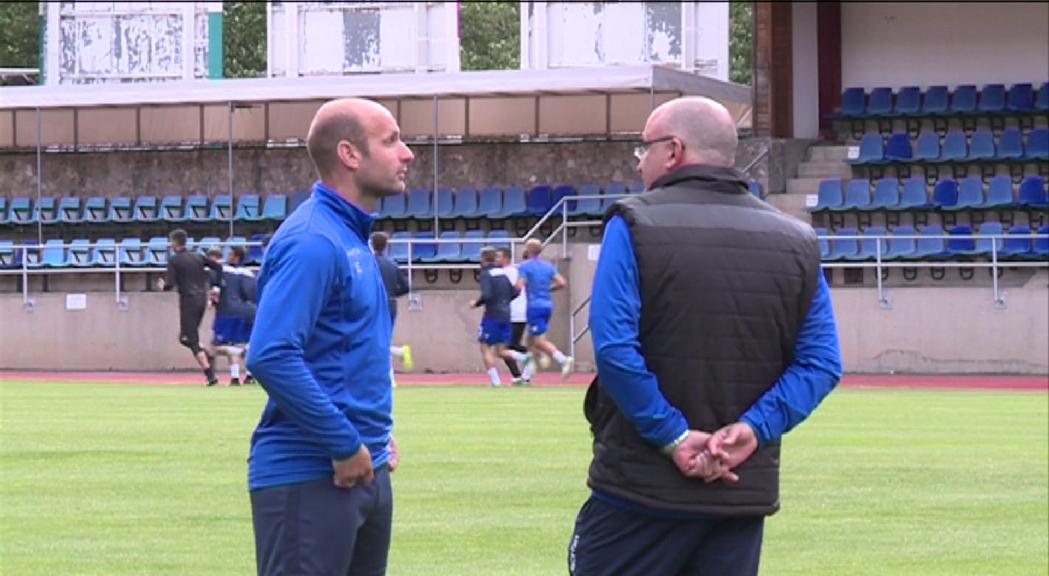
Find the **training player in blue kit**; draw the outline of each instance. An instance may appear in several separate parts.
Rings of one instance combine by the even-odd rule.
[[[566,287],[566,282],[553,265],[540,258],[544,246],[539,240],[532,238],[525,243],[525,250],[528,259],[519,265],[517,286],[518,290],[527,290],[527,316],[530,353],[525,360],[527,370],[535,372],[534,360],[539,353],[545,353],[560,365],[563,380],[571,373],[574,360],[571,356],[566,356],[552,343],[546,338],[548,324],[554,309],[551,292]]]
[[[496,249],[486,246],[481,252],[480,296],[473,304],[474,308],[484,306],[485,310],[480,326],[478,338],[484,363],[493,388],[502,386],[497,366],[498,358],[522,361],[526,360],[526,355],[505,348],[511,342],[512,330],[509,305],[519,292],[510,281],[504,269],[496,264]]]

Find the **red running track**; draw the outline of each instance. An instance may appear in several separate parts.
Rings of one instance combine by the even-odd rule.
[[[845,376],[841,385],[845,387],[942,389],[966,389],[1032,391],[1049,391],[1049,375],[1025,376],[997,375],[877,375],[851,374]],[[38,371],[0,371],[0,381],[52,381],[99,382],[158,385],[203,385],[203,377],[197,372],[60,372]],[[409,373],[396,375],[397,386],[433,386],[468,385],[487,386],[486,374],[479,373],[423,374]],[[564,383],[556,373],[544,373],[536,376],[534,383],[540,387],[569,386],[586,386],[594,374],[573,374]]]

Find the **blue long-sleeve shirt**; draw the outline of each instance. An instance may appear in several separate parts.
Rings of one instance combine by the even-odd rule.
[[[656,376],[646,368],[639,340],[639,322],[641,307],[639,272],[628,225],[620,216],[614,216],[607,224],[595,275],[589,321],[601,385],[643,438],[659,447],[667,445],[688,429],[688,423],[680,411],[669,403],[660,391]],[[742,415],[741,419],[754,429],[761,446],[777,440],[785,433],[804,420],[836,385],[842,374],[838,338],[828,287],[821,273],[810,309],[797,338],[794,360],[770,390]]]
[[[392,401],[389,352],[391,328],[386,295],[378,265],[366,243],[373,218],[318,182],[311,196],[283,222],[268,247],[258,282],[259,302],[247,360],[248,367],[270,397],[252,438],[249,462],[249,490],[295,483],[332,475],[332,460],[352,456],[365,443],[377,468],[387,462],[392,420]]]

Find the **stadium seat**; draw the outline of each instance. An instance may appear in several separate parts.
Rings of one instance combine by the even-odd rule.
[[[1049,81],[1042,83],[1039,88],[1038,95],[1034,105],[1034,109],[1039,112],[1045,112],[1049,111]]]
[[[210,220],[209,201],[208,197],[203,195],[194,195],[187,198],[184,208],[184,215],[185,219],[194,222],[207,222]]]
[[[544,215],[551,209],[552,203],[552,188],[548,185],[538,185],[531,188],[528,192],[526,198],[526,208],[524,212],[525,215],[538,217]]]
[[[0,240],[0,269],[11,269],[17,267],[17,254],[14,246],[14,242],[9,240]]]
[[[1021,159],[1024,155],[1022,135],[1019,129],[1015,128],[1007,128],[1002,131],[1000,135],[997,153],[997,158],[1006,160]]]
[[[497,218],[503,211],[503,191],[497,187],[486,187],[480,192],[478,202],[478,213],[485,218]]]
[[[168,240],[164,237],[152,237],[149,241],[145,251],[145,259],[148,266],[153,267],[166,267],[167,265],[169,250]]]
[[[950,130],[944,139],[940,155],[940,162],[947,162],[964,161],[968,159],[968,151],[967,138],[965,133],[959,130]]]
[[[967,115],[975,113],[977,108],[977,90],[975,85],[961,85],[956,87],[951,98],[950,111],[952,115]]]
[[[60,268],[66,266],[66,250],[64,246],[64,240],[60,239],[48,239],[45,243],[42,249],[38,266],[48,268]]]
[[[929,131],[922,131],[916,140],[914,154],[912,160],[916,162],[936,162],[940,160],[940,139],[937,133]]]
[[[482,214],[479,210],[478,203],[478,193],[476,189],[472,187],[460,188],[454,193],[453,200],[453,208],[449,217],[451,218],[472,219],[480,218]]]
[[[1031,236],[1031,229],[1028,225],[1014,224],[1009,230],[999,254],[999,258],[1012,259],[1023,259],[1033,255],[1033,244]]]
[[[849,162],[853,164],[881,164],[885,163],[884,142],[881,133],[866,133],[862,138],[860,144],[858,158]]]
[[[390,237],[391,242],[388,245],[387,256],[397,264],[404,264],[408,262],[409,256],[409,246],[408,242],[411,238],[411,232],[402,231],[396,232]]]
[[[914,86],[901,87],[897,95],[896,103],[894,111],[896,116],[916,116],[920,114],[921,102],[921,93],[919,87]]]
[[[958,202],[958,183],[954,180],[939,180],[936,184],[933,190],[932,202],[935,208],[942,210],[955,210]]]
[[[431,190],[427,189],[414,189],[409,193],[404,218],[419,220],[427,220],[433,218],[433,195]]]
[[[905,163],[911,161],[912,157],[912,151],[910,138],[907,133],[892,133],[889,137],[885,150],[885,160],[892,162],[901,162]]]
[[[619,195],[629,194],[629,192],[625,184],[617,182],[614,182],[605,187],[604,192],[604,196],[602,200],[602,214],[614,203],[619,199]]]
[[[526,202],[525,190],[517,186],[511,186],[504,189],[502,211],[493,218],[501,219],[527,215],[528,209]]]
[[[118,252],[118,256],[121,267],[127,266],[130,267],[141,267],[148,264],[144,256],[142,244],[140,238],[125,238],[120,241]]]
[[[60,201],[58,211],[58,218],[60,222],[70,224],[77,224],[81,222],[81,201],[79,197],[63,197]]]
[[[457,263],[462,261],[462,244],[458,242],[461,238],[460,232],[454,230],[450,230],[441,233],[439,237],[442,241],[447,240],[456,242],[444,242],[436,244],[436,249],[434,255],[428,258],[423,257],[422,261],[432,263]]]
[[[1003,227],[1000,222],[988,221],[979,225],[976,235],[978,236],[975,241],[975,254],[990,257],[992,256],[992,252],[1000,256],[1002,251],[1004,242],[1003,238],[993,238],[990,236],[1000,236],[1004,234]]]
[[[164,197],[161,201],[159,216],[164,222],[182,222],[186,220],[183,208],[183,198],[180,196],[170,195]]]
[[[846,259],[852,261],[876,261],[879,255],[879,244],[880,242],[880,253],[884,261],[884,255],[888,250],[887,240],[884,238],[887,234],[886,228],[882,226],[870,226],[863,231],[864,238],[859,241],[859,249],[856,254],[847,256]],[[879,241],[878,236],[884,237]]]
[[[464,262],[476,263],[480,261],[480,252],[484,245],[484,242],[463,242],[461,256]],[[485,233],[480,230],[469,230],[464,234],[464,239],[481,240],[485,240]]]
[[[1028,134],[1025,158],[1036,160],[1049,160],[1049,128],[1034,128]]]
[[[969,160],[990,160],[996,158],[996,153],[993,133],[989,130],[984,128],[979,128],[973,132],[970,145],[969,156]]]
[[[859,236],[859,231],[855,228],[848,227],[838,229],[831,245],[831,252],[828,260],[835,261],[850,260],[855,259],[859,251],[859,240],[855,238],[841,238],[844,236]]]
[[[578,193],[582,198],[576,202],[574,206],[569,209],[569,216],[587,216],[596,217],[604,213],[601,210],[601,191],[598,186],[591,184],[580,185]]]
[[[494,248],[502,248],[511,249],[511,244],[509,241],[509,234],[506,230],[496,229],[490,231],[488,235],[489,243]]]
[[[842,181],[839,179],[825,179],[820,182],[817,199],[817,205],[808,211],[815,213],[827,211],[835,211],[840,210],[844,202],[844,195]]]
[[[158,221],[159,217],[157,198],[151,195],[143,195],[136,198],[134,203],[133,214],[133,219],[137,222],[150,223]]]
[[[956,225],[951,227],[949,234],[951,236],[947,241],[947,251],[950,255],[961,256],[971,256],[976,254],[975,243],[975,239],[963,237],[973,235],[972,228],[968,225]]]
[[[262,220],[274,222],[282,221],[286,218],[287,204],[287,196],[282,194],[269,194],[266,198],[263,208],[262,215]]]
[[[921,228],[919,233],[922,237],[917,240],[914,255],[914,259],[941,259],[949,255],[946,250],[945,234],[943,228],[937,224],[931,224]]]
[[[924,210],[933,208],[935,205],[929,202],[926,184],[924,178],[918,177],[912,177],[904,180],[900,201],[895,210]]]
[[[237,221],[246,222],[256,222],[262,220],[262,214],[260,208],[260,199],[259,195],[254,194],[240,195],[237,205],[237,209],[234,218]]]
[[[1033,105],[1033,92],[1032,85],[1028,83],[1019,83],[1013,85],[1009,90],[1006,103],[1006,110],[1013,112],[1028,112],[1032,111]]]
[[[90,245],[90,240],[83,238],[79,238],[71,241],[66,256],[66,266],[77,267],[89,267],[92,263],[92,249]]]
[[[1038,209],[1044,209],[1049,207],[1049,195],[1047,195],[1043,178],[1039,176],[1028,176],[1022,180],[1019,188],[1018,199],[1018,204],[1023,207]]]
[[[817,236],[821,255],[821,260],[828,260],[831,253],[830,242],[828,238],[828,231],[826,228],[818,227],[813,229]]]
[[[644,182],[636,181],[629,184],[628,188],[628,192],[634,194],[639,194],[644,193],[645,189]]]
[[[916,238],[905,236],[912,236],[916,235],[915,229],[911,226],[898,226],[893,229],[892,234],[889,238],[887,244],[887,248],[883,255],[883,260],[904,260],[913,259],[916,251]]]
[[[888,87],[876,87],[870,92],[866,108],[866,117],[878,117],[887,116],[891,114],[893,106],[893,97],[892,88]]]
[[[209,214],[209,220],[216,222],[228,222],[233,216],[233,205],[231,197],[228,194],[216,195],[212,202]]]
[[[578,196],[575,186],[568,184],[562,184],[554,188],[550,198],[550,209],[556,209],[556,213],[560,214],[564,211],[571,212],[577,203],[577,200],[562,200],[567,197]],[[563,206],[558,208],[558,202],[562,202]]]
[[[129,223],[133,221],[134,215],[132,208],[132,199],[128,197],[115,197],[110,200],[109,208],[106,221],[110,223]]]
[[[1036,258],[1045,259],[1049,254],[1049,223],[1040,227],[1037,232],[1040,238],[1035,238],[1033,244],[1033,253]]]
[[[876,181],[873,199],[869,207],[870,210],[896,210],[900,202],[899,180],[893,176],[892,178],[881,178]]]
[[[56,198],[50,197],[42,197],[38,199],[34,207],[32,221],[40,223],[44,225],[56,224],[59,220]]]
[[[986,84],[980,92],[977,109],[980,113],[987,114],[999,114],[1005,111],[1005,87],[1001,84]]]
[[[29,197],[16,197],[12,199],[9,214],[9,223],[15,225],[29,225],[32,221],[32,204]]]
[[[925,92],[921,111],[922,115],[938,116],[947,114],[949,106],[949,91],[947,86],[930,86]]]
[[[206,253],[209,248],[216,247],[220,249],[224,249],[222,240],[216,236],[208,236],[200,239],[201,240],[195,244],[195,249],[202,254]]]
[[[1011,177],[1006,175],[999,175],[991,178],[989,182],[988,189],[987,200],[985,204],[985,208],[992,209],[1010,209],[1016,207],[1016,203],[1013,197],[1013,187]]]
[[[866,179],[851,179],[847,185],[845,198],[839,209],[843,211],[848,210],[869,210],[871,205],[871,200],[870,181]]]
[[[847,88],[842,95],[842,105],[840,110],[835,116],[842,119],[853,118],[860,118],[864,116],[866,107],[866,96],[864,88]]]
[[[106,222],[107,216],[107,201],[105,197],[94,196],[87,199],[84,205],[84,209],[82,215],[82,222],[89,224],[98,224]]]
[[[958,185],[956,202],[952,205],[946,206],[941,206],[941,209],[948,210],[964,210],[985,208],[986,204],[983,188],[983,180],[978,176],[965,177]]]
[[[380,214],[380,218],[385,219],[402,220],[406,218],[407,205],[406,194],[395,194],[383,198]]]
[[[454,218],[454,199],[453,190],[446,188],[439,188],[437,195],[437,217],[441,219],[449,219]]]
[[[760,182],[756,180],[750,180],[748,184],[748,190],[751,195],[758,199],[762,199],[764,195],[763,194],[762,187]]]
[[[111,238],[105,238],[96,240],[92,260],[92,265],[98,267],[115,267],[117,255],[117,246],[115,240]]]
[[[9,224],[9,214],[7,200],[5,196],[0,196],[0,226]]]

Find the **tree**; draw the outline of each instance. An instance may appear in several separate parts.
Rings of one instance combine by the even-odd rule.
[[[253,78],[265,76],[267,67],[266,12],[267,6],[266,2],[224,2],[223,33],[223,70],[225,78]]]
[[[516,69],[520,68],[519,19],[519,2],[465,2],[460,4],[460,35],[461,67],[462,71]]]
[[[0,67],[23,68],[37,68],[40,64],[38,2],[8,2],[0,10]]]
[[[752,69],[753,9],[753,2],[734,1],[730,5],[730,36],[729,41],[730,61],[729,66],[730,74],[729,79],[733,82],[746,85],[751,85]]]

